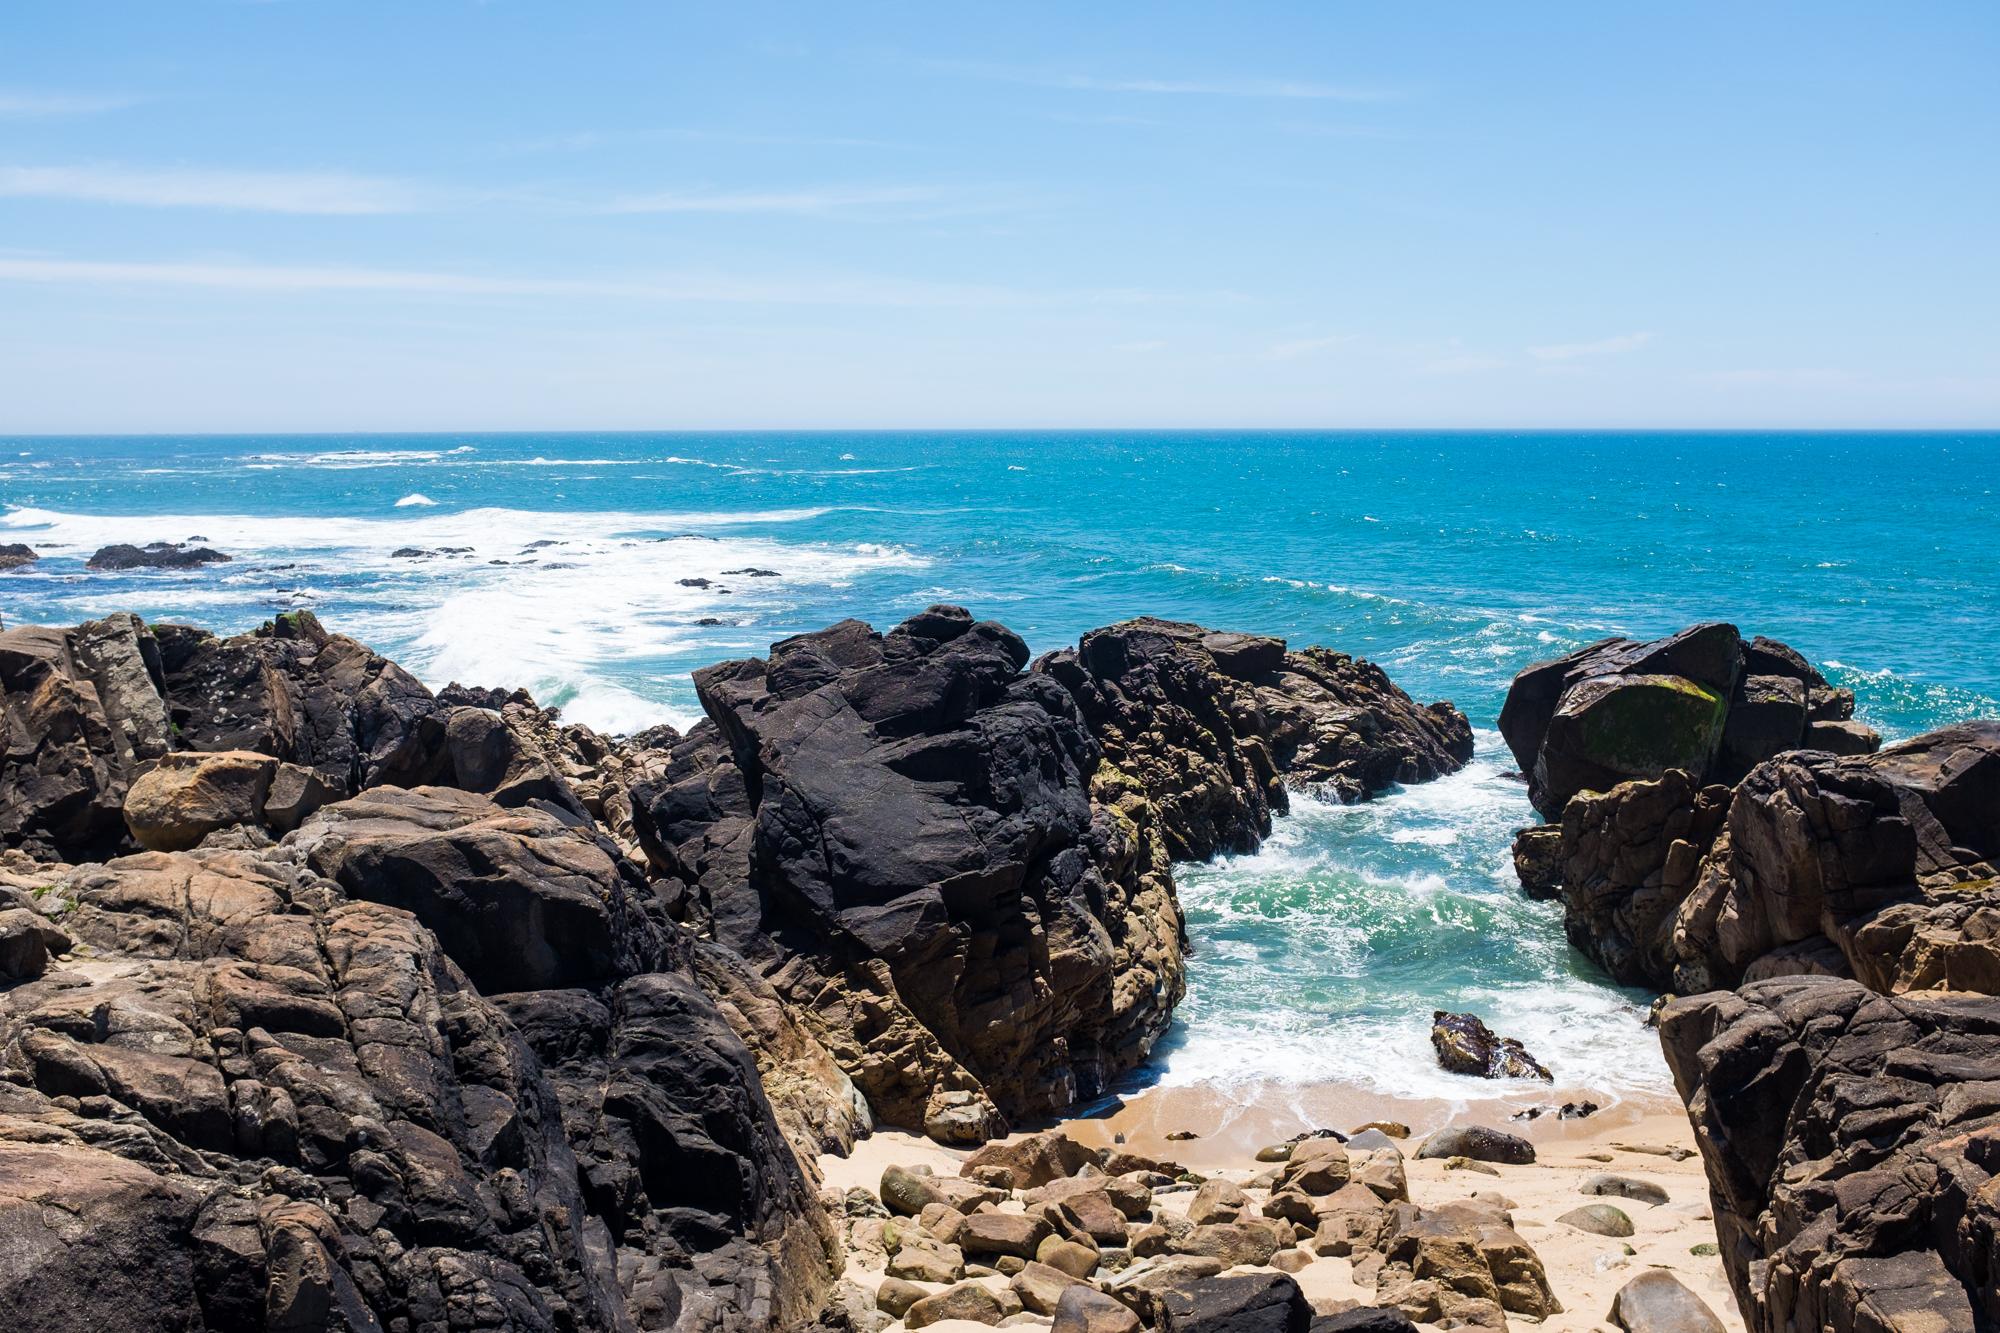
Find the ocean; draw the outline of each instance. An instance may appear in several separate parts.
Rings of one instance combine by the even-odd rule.
[[[1109,432],[1040,431],[85,438],[0,438],[0,542],[28,542],[45,558],[0,577],[0,622],[67,623],[121,609],[236,631],[300,606],[401,661],[431,684],[523,685],[573,719],[616,732],[697,717],[689,670],[852,615],[885,627],[933,601],[955,602],[1012,626],[1037,652],[1072,643],[1085,630],[1142,612],[1319,643],[1373,658],[1419,699],[1453,699],[1478,729],[1478,758],[1464,773],[1350,808],[1302,800],[1262,850],[1181,873],[1193,952],[1188,999],[1152,1073],[1167,1084],[1264,1080],[1343,1083],[1397,1096],[1473,1096],[1430,1059],[1430,1010],[1471,1008],[1530,1047],[1568,1085],[1619,1095],[1669,1086],[1652,1042],[1632,1040],[1648,996],[1615,988],[1563,942],[1559,907],[1521,898],[1507,856],[1512,830],[1534,818],[1493,725],[1514,672],[1608,634],[1652,636],[1706,618],[1787,640],[1857,694],[1859,716],[1893,739],[2000,709],[2000,434]],[[82,565],[101,544],[192,540],[233,554],[232,563],[186,572],[91,573]]]

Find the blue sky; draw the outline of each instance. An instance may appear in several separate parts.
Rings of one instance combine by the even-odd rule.
[[[20,432],[923,426],[1994,426],[2000,415],[2000,5],[1980,3],[798,5],[314,0],[16,0],[0,18],[0,429]]]

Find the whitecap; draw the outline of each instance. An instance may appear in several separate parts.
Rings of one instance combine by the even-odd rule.
[[[421,493],[413,492],[395,501],[394,507],[398,508],[417,507],[435,507],[438,502]]]

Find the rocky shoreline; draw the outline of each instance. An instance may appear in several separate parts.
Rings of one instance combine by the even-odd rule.
[[[1382,1128],[1271,1148],[1276,1167],[1203,1168],[1021,1133],[1099,1095],[1152,1052],[1182,995],[1185,940],[1173,864],[1256,847],[1297,790],[1347,801],[1454,772],[1472,757],[1472,728],[1451,704],[1418,705],[1373,665],[1329,650],[1147,618],[1107,627],[1037,661],[1006,627],[937,605],[883,633],[851,620],[695,674],[704,722],[613,739],[565,722],[518,691],[426,687],[393,662],[297,613],[235,638],[130,617],[0,631],[0,1303],[37,1329],[98,1328],[113,1309],[134,1329],[860,1329],[965,1319],[1094,1329],[1327,1330],[1552,1320],[1561,1304],[1505,1201],[1407,1187],[1524,1168],[1535,1153],[1488,1126],[1444,1126],[1413,1158]],[[1820,674],[1786,646],[1709,624],[1649,645],[1614,640],[1521,673],[1501,722],[1545,818],[1515,844],[1525,890],[1562,899],[1571,942],[1622,982],[1703,994],[1665,1006],[1661,1032],[1708,1171],[1720,1255],[1750,1328],[1986,1328],[1991,1320],[2000,1018],[1993,1014],[2000,904],[2000,724],[1966,724],[1885,749]],[[1546,1077],[1533,1055],[1468,1014],[1438,1014],[1436,1045],[1445,1067],[1486,1077]],[[867,1144],[928,1142],[959,1171],[830,1187]],[[1604,1314],[1628,1329],[1705,1326],[1647,1321],[1693,1308],[1650,1278]]]
[[[1366,663],[1148,619],[1108,628],[1032,670],[1018,636],[942,605],[881,634],[852,620],[698,674],[704,724],[614,741],[563,723],[525,697],[456,687],[434,694],[392,662],[296,613],[233,639],[120,615],[68,629],[25,627],[0,633],[7,748],[0,784],[5,906],[0,912],[0,1293],[37,1328],[95,1327],[109,1308],[148,1311],[132,1328],[770,1328],[821,1318],[839,1269],[840,1240],[812,1179],[818,1154],[887,1123],[973,1144],[1090,1095],[1147,1054],[1180,996],[1183,933],[1172,881],[1173,849],[1219,828],[1230,847],[1253,845],[1295,782],[1351,795],[1464,763],[1471,731],[1449,705],[1419,708]]]

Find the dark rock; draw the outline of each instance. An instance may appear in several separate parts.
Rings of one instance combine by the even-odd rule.
[[[1607,1317],[1612,1324],[1628,1333],[1724,1333],[1725,1326],[1699,1297],[1665,1269],[1651,1269],[1636,1276],[1617,1292]],[[1910,1327],[1900,1323],[1864,1325],[1885,1329]]]
[[[340,884],[349,896],[409,910],[437,935],[446,950],[486,995],[602,984],[687,960],[687,944],[665,918],[664,907],[642,877],[600,837],[537,809],[502,810],[485,797],[448,788],[383,788],[320,811],[301,828],[290,844],[316,872]]]
[[[1705,1159],[1722,1260],[1752,1333],[1798,1333],[1827,1328],[1974,1330],[2000,1322],[2000,1289],[1994,1282],[1992,1239],[2000,1230],[2000,1001],[1990,997],[1928,993],[1882,996],[1849,979],[1791,977],[1679,1000],[1668,1007],[1661,1025],[1662,1043]]]
[[[1685,992],[1738,982],[1759,959],[1824,938],[1838,948],[1853,976],[1884,992],[1935,987],[2000,993],[2000,870],[2000,721],[1950,726],[1869,756],[1837,756],[1803,750],[1765,762],[1739,784],[1730,800],[1726,822],[1678,914],[1672,989]]]
[[[86,561],[86,568],[96,570],[125,570],[145,568],[172,569],[194,568],[215,563],[230,562],[233,557],[206,547],[188,547],[178,543],[153,542],[142,548],[127,544],[115,544],[101,548]]]
[[[1528,1140],[1489,1127],[1474,1124],[1447,1126],[1429,1136],[1415,1155],[1420,1159],[1463,1157],[1476,1161],[1518,1165],[1530,1164],[1536,1160],[1535,1148]]]
[[[1787,646],[1762,637],[1743,644],[1733,625],[1703,624],[1651,643],[1611,638],[1557,660],[1535,664],[1516,676],[1500,718],[1500,728],[1530,785],[1530,798],[1547,819],[1560,819],[1571,797],[1585,791],[1602,792],[1627,780],[1658,778],[1670,770],[1685,770],[1697,785],[1735,781],[1758,762],[1802,744],[1808,721],[1843,721],[1852,715],[1852,694],[1831,690],[1818,672]]]
[[[695,680],[712,725],[699,726],[634,793],[636,829],[654,870],[690,885],[689,911],[789,997],[883,1119],[958,1141],[980,1142],[1003,1129],[1005,1117],[1055,1112],[1096,1091],[1151,1050],[1181,992],[1180,919],[1164,855],[1148,848],[1151,807],[1125,800],[1111,810],[1092,802],[1097,752],[1067,693],[1048,677],[1023,674],[1026,647],[1004,628],[940,606],[882,635],[855,621],[774,644],[770,658],[707,668]]]
[[[1156,807],[1173,858],[1202,860],[1219,852],[1251,850],[1269,833],[1271,814],[1286,810],[1288,786],[1324,791],[1344,801],[1357,801],[1395,784],[1429,780],[1461,768],[1473,751],[1469,724],[1450,704],[1417,705],[1371,663],[1318,647],[1290,653],[1282,640],[1213,632],[1185,623],[1142,618],[1086,634],[1078,649],[1049,654],[1035,666],[1067,687],[1112,766],[1143,790]]]
[[[0,544],[0,571],[6,571],[24,567],[34,563],[40,559],[40,555],[27,545],[18,543]]]
[[[129,787],[143,769],[167,753],[172,742],[168,712],[158,690],[159,650],[153,637],[135,615],[121,613],[69,629],[30,626],[0,632],[0,730],[6,741],[0,752],[0,847],[34,846],[68,859],[85,859],[115,851],[126,836],[121,810]]]
[[[1532,1078],[1552,1081],[1552,1074],[1530,1055],[1517,1039],[1497,1037],[1476,1015],[1452,1013],[1434,1010],[1431,1038],[1439,1065],[1450,1072],[1484,1078]]]
[[[1656,779],[1621,783],[1601,793],[1583,793],[1570,800],[1561,828],[1563,862],[1560,876],[1567,937],[1623,985],[1671,986],[1676,964],[1674,932],[1678,912],[1694,889],[1702,864],[1724,821],[1730,793],[1721,786],[1700,787],[1686,771],[1673,770]]]
[[[1186,1280],[1152,1292],[1150,1304],[1154,1312],[1153,1327],[1163,1333],[1306,1333],[1312,1323],[1312,1309],[1295,1280],[1284,1273],[1249,1273]]]
[[[1517,876],[1526,895],[1536,900],[1550,900],[1561,896],[1563,860],[1563,831],[1560,825],[1536,825],[1517,830],[1511,853]]]
[[[431,692],[400,667],[345,636],[329,634],[310,611],[282,614],[250,634],[224,639],[184,625],[156,625],[165,694],[176,729],[176,747],[197,750],[253,750],[316,771],[328,788],[348,795],[379,784],[414,785],[436,779],[443,730]]]
[[[1362,1306],[1335,1314],[1314,1316],[1309,1327],[1310,1333],[1416,1333],[1416,1326],[1404,1312],[1393,1307]]]

